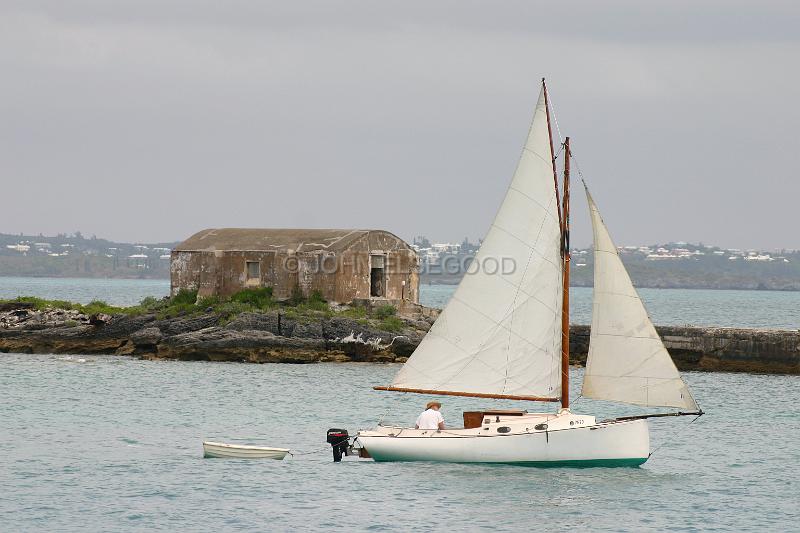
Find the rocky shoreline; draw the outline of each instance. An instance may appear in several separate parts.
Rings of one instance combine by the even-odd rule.
[[[259,363],[365,362],[405,362],[433,323],[435,312],[410,318],[402,316],[403,328],[398,332],[383,331],[367,321],[338,316],[298,317],[279,311],[242,313],[230,320],[212,313],[172,318],[159,318],[156,314],[128,315],[86,315],[74,310],[48,309],[40,311],[22,306],[11,309],[0,309],[0,353],[109,354],[136,356],[146,359],[166,359],[198,361],[229,361]],[[689,370],[800,374],[800,331],[664,326],[657,328],[677,366],[682,370]],[[585,365],[590,326],[576,325],[571,328],[571,363]]]
[[[260,313],[244,312],[230,320],[213,313],[173,318],[158,318],[156,314],[87,316],[73,311],[17,309],[0,313],[0,352],[31,353],[132,355],[147,359],[205,360],[218,361],[307,363],[333,361],[403,362],[409,356],[431,325],[433,318],[403,319],[404,329],[400,332],[380,331],[365,321],[343,317],[293,318],[279,311]]]

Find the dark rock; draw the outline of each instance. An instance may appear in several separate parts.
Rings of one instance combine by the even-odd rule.
[[[9,302],[5,303],[0,303],[0,312],[5,312],[17,310],[34,309],[34,304],[29,302]]]
[[[175,318],[156,321],[153,325],[159,328],[165,336],[170,336],[183,334],[200,330],[218,325],[220,320],[220,316],[212,314],[203,314],[205,315]]]
[[[212,327],[199,331],[181,334],[167,338],[158,347],[158,357],[186,360],[238,361],[259,363],[270,362],[308,363],[319,361],[325,351],[324,341],[318,340],[281,337],[265,331],[249,330],[239,331],[216,327]]]
[[[224,328],[237,331],[249,330],[268,331],[276,335],[281,335],[278,331],[278,317],[277,313],[246,313],[242,313],[229,322]]]
[[[407,336],[398,336],[393,340],[391,347],[391,352],[397,356],[409,358],[420,342],[415,342]]]
[[[162,340],[163,336],[160,330],[156,327],[147,327],[131,334],[130,339],[136,347],[151,346],[155,346]]]
[[[89,324],[96,327],[100,327],[104,326],[111,321],[111,316],[107,314],[100,313],[98,314],[94,314],[89,317]]]

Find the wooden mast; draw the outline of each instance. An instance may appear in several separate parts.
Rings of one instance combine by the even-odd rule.
[[[563,270],[562,328],[561,386],[561,405],[564,409],[569,407],[569,347],[570,343],[569,332],[569,318],[570,264],[569,221],[569,192],[570,154],[569,137],[566,137],[564,144],[565,160],[564,158],[563,201],[563,213],[561,230],[562,236]]]

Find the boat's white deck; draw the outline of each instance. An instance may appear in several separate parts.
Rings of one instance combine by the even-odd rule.
[[[595,416],[579,415],[568,412],[561,413],[528,413],[521,416],[487,415],[480,427],[472,428],[447,428],[443,430],[419,429],[388,425],[381,425],[372,430],[365,430],[359,431],[358,436],[422,437],[450,437],[483,436],[503,434],[509,434],[530,433],[568,429],[579,427],[594,426],[595,422]]]

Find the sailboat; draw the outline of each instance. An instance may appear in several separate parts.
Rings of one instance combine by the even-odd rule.
[[[520,160],[501,206],[473,261],[478,266],[465,276],[429,332],[389,385],[373,387],[381,391],[559,403],[556,412],[538,412],[519,409],[464,412],[464,428],[433,430],[384,425],[358,432],[356,439],[375,461],[427,461],[523,464],[537,466],[630,466],[643,464],[650,455],[648,417],[703,414],[662,343],[632,283],[587,186],[586,190],[594,238],[594,289],[590,343],[581,397],[652,407],[666,407],[680,410],[602,420],[570,410],[569,367],[569,181],[571,152],[568,137],[563,144],[564,164],[563,182],[559,188],[547,89],[544,80]],[[502,260],[515,268],[503,270],[494,267]]]

